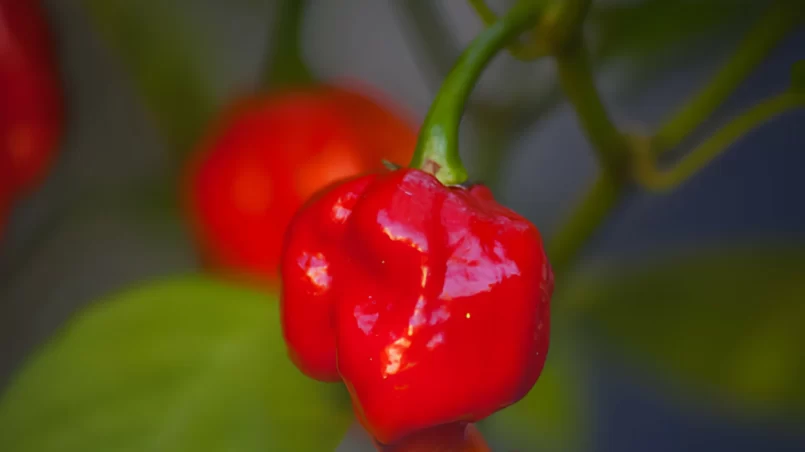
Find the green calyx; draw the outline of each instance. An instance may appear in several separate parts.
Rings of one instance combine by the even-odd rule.
[[[432,174],[445,185],[457,185],[467,181],[468,174],[461,161],[458,146],[458,137],[459,127],[465,104],[483,70],[492,58],[520,34],[536,24],[542,9],[541,2],[534,0],[520,0],[502,18],[478,35],[461,55],[451,71],[447,76],[430,109],[421,128],[416,150],[410,166]]]

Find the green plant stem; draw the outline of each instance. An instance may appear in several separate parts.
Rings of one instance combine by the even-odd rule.
[[[704,122],[732,93],[777,44],[802,21],[803,7],[792,0],[778,0],[773,3],[769,9],[749,31],[733,54],[708,83],[696,95],[673,114],[670,119],[661,126],[655,135],[653,149],[658,153],[675,148]]]
[[[467,114],[484,127],[479,131],[479,151],[476,167],[478,174],[473,174],[474,178],[484,183],[496,194],[501,175],[501,165],[511,149],[511,145],[530,127],[542,117],[558,106],[564,100],[557,81],[553,80],[536,102],[524,96],[513,103],[505,106],[498,106],[479,100],[469,100],[466,109]],[[395,3],[402,21],[402,29],[406,31],[419,64],[427,74],[429,84],[436,91],[459,54],[459,49],[454,35],[450,32],[436,3],[431,0],[408,0]]]
[[[798,108],[805,108],[805,93],[786,92],[761,102],[737,116],[717,131],[697,147],[672,168],[667,170],[657,169],[655,157],[645,149],[641,154],[635,167],[635,177],[644,187],[652,190],[663,191],[676,187],[693,176],[739,139],[750,131],[759,127],[772,118]]]
[[[546,50],[537,39],[532,39],[526,42],[517,41],[510,43],[507,47],[510,54],[517,59],[524,61],[531,61],[547,55]],[[469,0],[469,2],[481,20],[486,26],[490,26],[498,21],[498,16],[487,4],[485,0]]]
[[[498,16],[487,4],[485,0],[468,0],[468,2],[485,25],[488,26],[492,24],[498,20]]]
[[[442,80],[450,71],[460,52],[454,36],[450,33],[437,4],[431,0],[407,0],[395,4],[404,20],[402,29],[407,32],[409,42],[416,45],[414,49],[419,64],[428,75],[427,79],[434,92],[440,87]],[[484,183],[495,193],[499,175],[499,170],[508,148],[508,141],[514,117],[521,113],[519,105],[496,107],[469,100],[466,109],[466,115],[484,126],[477,130],[477,138],[481,151],[478,156],[478,162],[474,179]],[[529,107],[535,107],[529,102]]]
[[[592,0],[563,0],[551,2],[550,7],[546,9],[539,25],[539,38],[545,42],[544,46],[550,50],[554,55],[565,52],[567,47],[577,46],[582,37],[582,26],[592,4]]]
[[[563,52],[556,55],[556,59],[560,83],[570,102],[574,106],[579,122],[587,137],[591,141],[599,161],[604,171],[615,178],[623,177],[627,167],[629,155],[627,141],[610,119],[597,90],[588,56],[585,48],[579,39],[575,45],[570,46]]]
[[[545,36],[556,60],[560,84],[568,99],[573,106],[581,126],[592,145],[603,171],[590,190],[549,245],[548,252],[557,278],[564,278],[586,242],[617,204],[627,181],[629,162],[629,143],[611,120],[596,87],[591,64],[581,33],[581,28],[591,0],[567,0],[548,10],[541,22],[546,25]]]
[[[83,0],[82,4],[92,26],[96,27],[101,37],[119,56],[129,76],[142,96],[158,126],[171,148],[169,165],[171,171],[180,171],[187,155],[193,152],[200,132],[216,111],[217,103],[213,79],[205,69],[204,61],[210,57],[205,50],[209,45],[208,36],[191,26],[188,21],[176,17],[176,12],[170,2],[158,2],[145,8],[139,3],[126,0]]]
[[[547,253],[557,279],[565,277],[569,273],[574,262],[585,244],[619,201],[623,192],[625,185],[622,180],[614,177],[610,174],[605,172],[599,176],[581,202],[571,214],[567,221],[549,243]]]
[[[467,180],[467,173],[461,161],[458,146],[458,135],[460,122],[465,104],[482,71],[496,53],[521,33],[536,23],[541,9],[534,1],[520,0],[497,22],[478,35],[460,57],[452,70],[447,76],[430,109],[421,128],[417,148],[410,165],[433,174],[443,183],[447,185],[459,184]]]
[[[302,84],[312,82],[313,78],[302,56],[301,34],[303,29],[304,15],[306,4],[306,0],[281,0],[277,6],[276,13],[277,17],[272,38],[271,53],[264,77],[266,85],[273,88],[295,84]]]

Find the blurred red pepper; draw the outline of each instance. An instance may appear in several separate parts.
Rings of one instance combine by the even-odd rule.
[[[195,234],[207,264],[222,271],[245,275],[269,283],[277,283],[283,233],[294,212],[315,192],[334,181],[381,168],[383,159],[406,163],[412,156],[417,138],[415,126],[392,108],[377,101],[379,97],[365,88],[350,88],[327,85],[287,89],[238,101],[227,111],[202,143],[200,152],[190,168],[187,197]]]
[[[41,181],[54,155],[62,128],[62,104],[61,91],[49,27],[40,2],[36,0],[0,0],[0,159],[8,170],[6,189],[11,191],[11,197],[17,197]]]
[[[523,398],[538,379],[545,361],[549,340],[549,302],[553,289],[553,277],[538,230],[526,219],[497,203],[488,189],[481,185],[445,186],[427,172],[403,168],[389,173],[370,175],[348,181],[318,195],[297,214],[288,230],[282,258],[282,287],[281,306],[283,330],[292,360],[307,376],[326,381],[344,380],[349,390],[357,416],[368,431],[382,444],[392,444],[425,429],[447,424],[475,422]]]

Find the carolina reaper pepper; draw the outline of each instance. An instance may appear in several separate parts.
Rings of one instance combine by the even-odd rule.
[[[317,195],[298,212],[287,230],[281,265],[283,283],[281,299],[283,330],[292,360],[307,376],[326,381],[343,380],[351,395],[354,409],[363,426],[381,443],[391,444],[421,430],[445,424],[476,422],[524,397],[537,380],[545,362],[549,341],[549,302],[553,289],[553,276],[537,228],[522,216],[498,204],[484,185],[445,186],[429,173],[416,169],[401,169],[386,173],[363,176],[339,184]]]
[[[236,102],[223,116],[201,144],[201,151],[190,165],[185,194],[196,237],[208,265],[222,271],[238,273],[263,282],[275,283],[278,278],[280,255],[285,228],[296,210],[315,192],[333,181],[381,168],[381,159],[404,162],[411,158],[416,142],[416,128],[398,112],[376,100],[380,97],[369,93],[366,87],[355,88],[331,85],[314,85],[274,91]]]
[[[403,440],[391,445],[386,445],[375,442],[375,446],[378,452],[490,452],[491,450],[474,424],[454,423],[440,426],[422,431],[407,437]]]

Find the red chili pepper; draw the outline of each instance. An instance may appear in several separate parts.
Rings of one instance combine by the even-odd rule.
[[[473,424],[459,423],[453,423],[426,430],[410,436],[398,443],[390,446],[375,444],[378,452],[490,452],[490,448]]]
[[[0,160],[4,160],[10,174],[9,190],[16,196],[38,183],[44,175],[51,161],[61,133],[62,121],[62,99],[49,27],[39,1],[31,0],[0,0]]]
[[[283,329],[291,358],[307,376],[326,381],[344,380],[349,390],[357,417],[380,443],[392,444],[422,429],[457,422],[476,422],[524,397],[536,381],[544,364],[549,344],[549,302],[553,289],[553,277],[538,230],[526,219],[497,203],[486,186],[445,186],[429,173],[413,169],[403,169],[383,174],[369,175],[348,181],[322,193],[300,210],[289,227],[282,259],[283,284],[281,302]]]
[[[187,196],[197,239],[208,264],[221,270],[250,276],[271,283],[276,283],[283,235],[286,227],[296,210],[315,192],[336,180],[379,169],[383,159],[403,162],[411,159],[417,139],[416,128],[388,107],[374,100],[377,96],[364,94],[368,90],[329,86],[319,86],[278,92],[239,101],[226,114],[202,144],[202,151],[191,165]]]

